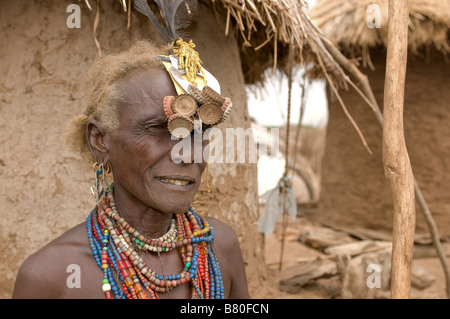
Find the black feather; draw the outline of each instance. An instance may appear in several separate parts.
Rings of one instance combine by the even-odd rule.
[[[181,32],[189,26],[196,10],[197,1],[177,0],[155,0],[160,10],[161,16],[165,23],[165,25],[161,24],[151,9],[146,0],[134,0],[134,5],[137,11],[147,16],[159,31],[169,42],[176,41],[181,36]]]
[[[146,0],[134,0],[134,5],[137,11],[148,17],[162,35],[167,38],[168,35],[163,25],[161,25],[156,17],[153,13]]]
[[[192,24],[194,19],[196,18],[197,14],[198,0],[184,0],[182,4],[178,8],[175,19],[175,23],[177,30],[178,36],[184,38],[186,30]]]

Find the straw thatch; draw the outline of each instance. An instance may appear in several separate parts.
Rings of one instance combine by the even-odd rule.
[[[235,33],[239,42],[241,53],[241,58],[245,81],[248,84],[263,83],[265,72],[268,68],[278,69],[286,73],[290,69],[289,56],[289,50],[293,49],[293,64],[300,64],[309,68],[308,76],[312,77],[321,76],[325,71],[336,86],[346,87],[345,74],[329,53],[322,42],[323,34],[311,21],[308,15],[308,8],[304,0],[198,0],[211,7],[219,23],[223,25],[225,34]],[[128,26],[130,26],[132,0],[118,0],[128,18]],[[90,10],[95,10],[95,0],[92,4],[87,0],[83,0]],[[94,25],[94,34],[98,21],[98,13]],[[100,52],[100,44],[95,40]]]
[[[232,24],[236,27],[235,31],[238,35],[241,49],[241,57],[244,74],[247,83],[256,83],[264,81],[264,71],[269,68],[277,68],[287,73],[290,67],[289,58],[289,49],[293,49],[294,59],[293,64],[310,65],[309,75],[317,75],[321,73],[328,72],[335,82],[341,84],[344,74],[324,46],[321,39],[322,33],[312,23],[308,15],[308,7],[304,0],[282,0],[278,1],[264,0],[213,0],[212,4],[221,3],[225,10],[226,19],[225,34],[229,33]]]
[[[342,51],[352,55],[362,55],[365,64],[370,63],[370,57],[367,49],[378,46],[385,46],[387,42],[388,16],[388,0],[319,0],[310,12],[311,18],[329,39],[340,45]],[[450,52],[449,38],[450,20],[450,0],[409,0],[409,30],[408,39],[410,53],[417,53],[419,49],[434,47],[439,51],[446,55]],[[379,11],[379,27],[369,27],[367,21],[372,22],[377,13],[369,5],[378,5]]]

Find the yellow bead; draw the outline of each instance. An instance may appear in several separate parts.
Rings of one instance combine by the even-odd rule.
[[[125,282],[128,288],[129,287],[133,284],[133,283],[132,279],[129,277],[125,277]]]
[[[102,268],[105,269],[107,269],[109,267],[108,264],[102,264]]]

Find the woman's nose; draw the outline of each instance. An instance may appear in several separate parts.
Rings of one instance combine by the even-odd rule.
[[[173,162],[178,164],[183,163],[187,164],[192,163],[201,163],[204,161],[203,156],[203,152],[205,144],[203,140],[203,134],[198,132],[191,134],[181,140],[173,136],[171,142],[170,157]]]

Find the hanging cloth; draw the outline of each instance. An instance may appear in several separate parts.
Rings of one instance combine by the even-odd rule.
[[[274,231],[276,223],[279,217],[282,215],[285,208],[290,217],[295,220],[297,213],[297,202],[292,187],[292,178],[285,176],[278,182],[276,187],[266,192],[261,196],[265,201],[265,206],[263,212],[258,221],[258,231],[264,233],[266,237]]]

